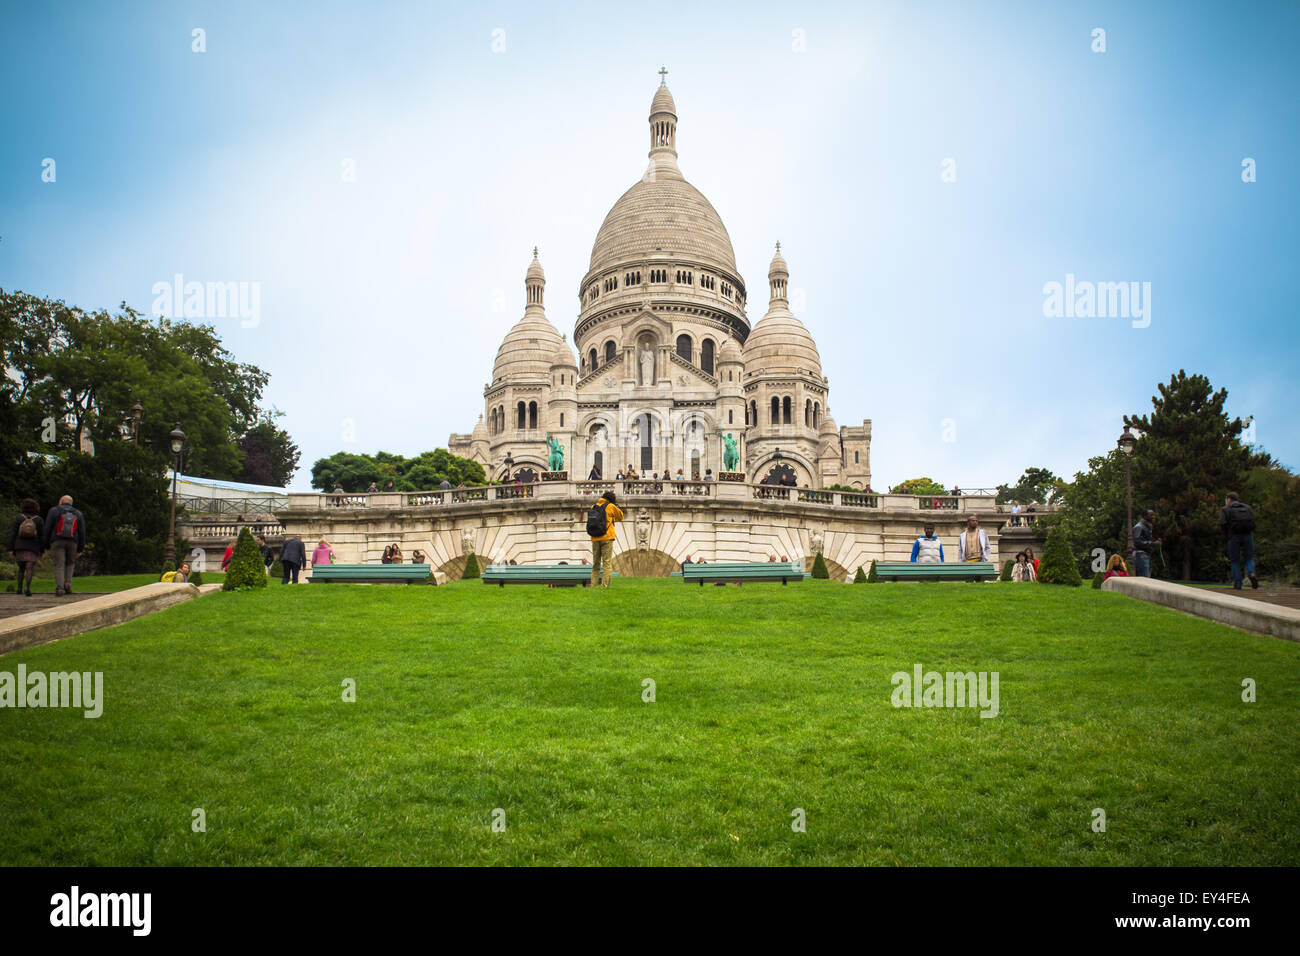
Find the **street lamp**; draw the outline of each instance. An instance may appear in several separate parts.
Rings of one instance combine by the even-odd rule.
[[[186,437],[178,421],[169,436],[170,446],[173,457],[173,484],[172,489],[169,534],[165,552],[165,563],[170,564],[174,563],[175,557],[175,521],[178,474]]]
[[[506,470],[505,477],[506,480],[510,479],[511,471],[515,463],[508,450],[503,463]]]
[[[1127,552],[1131,557],[1134,548],[1132,510],[1131,466],[1132,455],[1137,443],[1137,438],[1130,433],[1130,426],[1126,424],[1122,434],[1117,441],[1117,446],[1124,454],[1126,469],[1126,517],[1127,539]]]

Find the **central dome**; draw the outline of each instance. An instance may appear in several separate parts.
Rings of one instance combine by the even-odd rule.
[[[635,184],[622,195],[606,216],[593,245],[589,271],[594,273],[629,262],[660,256],[692,259],[734,275],[737,271],[731,240],[719,215],[702,193],[684,179],[678,171],[667,164],[655,164],[643,179]]]

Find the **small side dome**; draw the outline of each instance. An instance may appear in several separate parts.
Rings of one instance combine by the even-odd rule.
[[[510,329],[499,348],[493,370],[493,383],[509,378],[544,382],[548,380],[558,351],[566,346],[558,331],[544,316],[535,313],[528,313]]]
[[[650,113],[651,117],[662,112],[676,116],[675,102],[666,84],[666,80],[662,80],[653,98]]]
[[[733,338],[727,337],[723,342],[719,351],[719,364],[743,364],[743,355],[742,351]]]
[[[480,414],[478,420],[471,433],[471,440],[476,441],[481,440],[486,441],[490,437],[482,415]]]
[[[561,333],[561,341],[559,345],[555,350],[553,354],[553,366],[560,368],[578,370],[578,364],[574,353],[565,336]]]
[[[799,320],[787,310],[772,310],[757,323],[744,348],[743,357],[747,373],[762,371],[788,373],[795,373],[802,369],[820,379],[822,374],[819,353],[811,335]]]

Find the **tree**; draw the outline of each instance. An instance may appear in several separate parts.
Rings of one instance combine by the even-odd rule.
[[[1072,554],[1081,556],[1078,566],[1080,571],[1091,573],[1091,554],[1100,547],[1106,555],[1125,552],[1127,545],[1125,471],[1124,455],[1117,449],[1112,449],[1107,455],[1091,458],[1088,463],[1088,471],[1077,473],[1073,482],[1060,484],[1055,501],[1062,507],[1059,512],[1043,519],[1049,526],[1061,529]]]
[[[853,581],[854,584],[868,583],[867,576],[862,566],[859,566],[855,574]]]
[[[999,576],[999,581],[1008,582],[1012,581],[1012,573],[1014,561],[1009,559],[1010,560],[1005,561]]]
[[[1046,502],[1060,486],[1061,482],[1048,468],[1027,468],[1014,485],[998,485],[996,502],[1003,504],[1018,501],[1026,503],[1033,502]]]
[[[462,580],[480,579],[481,575],[480,568],[476,557],[472,552],[468,558],[461,577]]]
[[[1064,534],[1060,528],[1053,528],[1049,532],[1038,572],[1038,581],[1051,584],[1059,584],[1077,587],[1081,585],[1082,579]]]
[[[876,561],[873,559],[870,565],[869,571],[867,575],[867,583],[879,583],[876,565]]]
[[[231,559],[227,567],[222,589],[227,591],[251,588],[258,588],[267,586],[267,575],[261,553],[251,532],[246,526],[240,530]]]
[[[821,552],[818,552],[814,561],[811,573],[811,578],[816,579],[825,580],[829,579],[829,575],[827,567]]]
[[[301,455],[300,450],[287,433],[276,425],[274,420],[283,414],[273,409],[262,417],[236,444],[243,455],[242,467],[235,480],[248,483],[284,487],[288,484],[297,469]]]
[[[424,452],[412,459],[381,451],[371,455],[343,452],[318,460],[312,467],[312,486],[328,493],[338,486],[351,493],[364,491],[372,481],[382,487],[386,481],[393,480],[395,489],[401,491],[421,491],[435,489],[445,480],[452,485],[481,485],[486,483],[486,475],[480,463],[454,455],[445,449]]]
[[[946,496],[949,492],[945,486],[927,477],[907,479],[890,489],[890,493],[926,496]]]
[[[1239,441],[1246,424],[1239,418],[1229,419],[1224,410],[1228,391],[1213,391],[1207,377],[1180,371],[1167,382],[1158,385],[1159,395],[1152,398],[1153,410],[1149,415],[1124,417],[1124,423],[1140,434],[1133,456],[1134,508],[1138,514],[1148,506],[1156,512],[1157,535],[1162,538],[1169,567],[1180,567],[1183,580],[1220,578],[1226,563],[1217,519],[1226,491],[1241,489],[1251,467],[1251,451]]]
[[[1249,473],[1240,491],[1242,499],[1254,509],[1257,521],[1255,557],[1259,573],[1281,581],[1294,581],[1300,574],[1300,478],[1262,452],[1255,457]]]

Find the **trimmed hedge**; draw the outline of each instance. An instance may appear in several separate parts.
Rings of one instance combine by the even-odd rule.
[[[870,565],[866,580],[867,583],[879,583],[876,565],[876,561],[873,559]]]
[[[1092,589],[1100,589],[1105,578],[1105,573],[1099,571],[1094,574],[1091,585]]]
[[[999,581],[1008,582],[1012,580],[1012,573],[1015,561],[1008,559],[1004,564],[999,577]]]
[[[266,587],[267,579],[263,557],[250,530],[246,527],[241,529],[228,567],[222,589],[228,591],[246,588]]]
[[[854,584],[864,583],[868,583],[868,578],[862,566],[859,566],[855,574],[853,581]],[[874,568],[874,561],[873,563],[873,570]]]
[[[481,573],[478,561],[475,555],[471,552],[461,577],[462,580],[475,579],[481,578]]]

